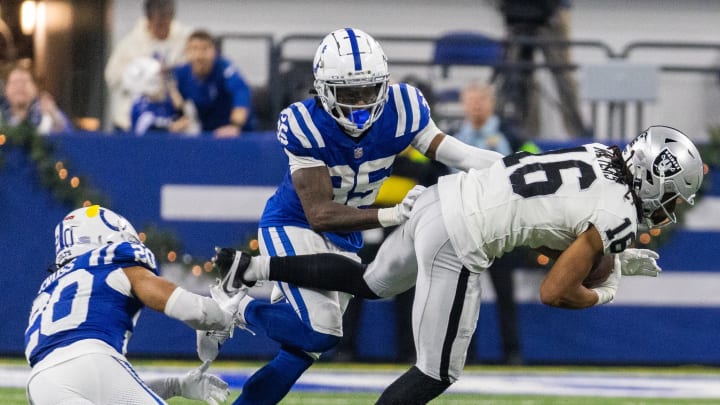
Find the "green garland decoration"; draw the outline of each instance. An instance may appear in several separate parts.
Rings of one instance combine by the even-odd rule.
[[[67,162],[56,161],[55,155],[55,148],[28,123],[24,122],[15,127],[0,126],[0,152],[5,145],[18,147],[29,156],[35,166],[41,185],[50,191],[56,200],[65,205],[73,207],[80,207],[90,202],[111,208],[109,199],[102,193],[90,185],[88,181],[80,176],[70,176],[71,165]],[[161,229],[154,224],[146,225],[143,232],[145,236],[144,244],[155,253],[158,262],[163,263],[179,262],[189,271],[194,268],[202,269],[206,273],[212,271],[209,259],[193,257],[182,253],[183,248],[182,243],[173,232]],[[237,244],[237,248],[242,249],[254,255],[259,254],[256,235],[248,234],[243,243]],[[4,161],[0,153],[0,170]]]
[[[80,176],[73,176],[69,175],[71,166],[68,162],[57,161],[54,156],[55,148],[28,123],[24,122],[15,127],[4,126],[0,127],[1,147],[6,145],[18,147],[29,156],[36,169],[41,185],[51,192],[53,196],[58,202],[71,207],[80,207],[90,202],[104,206],[110,207],[110,200],[102,193],[90,185],[88,181]],[[159,229],[154,225],[149,225],[145,231],[145,244],[154,252],[161,263],[167,263],[169,252],[181,252],[182,244],[173,233]],[[182,262],[191,266],[207,262],[191,258]]]
[[[5,143],[19,147],[27,154],[35,165],[41,184],[52,192],[53,196],[61,203],[75,207],[82,206],[87,200],[97,204],[108,205],[108,200],[99,191],[89,186],[86,181],[77,176],[69,176],[69,170],[63,162],[55,162],[53,146],[40,136],[30,124],[23,122],[17,127],[0,127],[0,133],[5,135]]]

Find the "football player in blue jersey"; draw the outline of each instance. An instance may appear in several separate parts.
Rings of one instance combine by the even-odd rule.
[[[188,292],[159,276],[153,253],[141,243],[133,226],[123,217],[107,209],[95,205],[71,211],[57,226],[55,232],[56,269],[42,283],[33,304],[25,334],[25,355],[32,369],[27,385],[28,400],[33,404],[164,404],[163,399],[178,395],[217,404],[227,400],[227,384],[216,376],[205,374],[209,362],[183,376],[142,381],[124,356],[128,342],[143,305],[160,311],[197,329],[227,330],[233,323],[233,310],[238,304],[229,300],[219,304],[215,300]]]
[[[390,175],[395,157],[410,145],[431,159],[461,170],[486,167],[501,157],[498,153],[474,148],[442,133],[431,118],[428,104],[419,90],[405,83],[391,84],[387,58],[379,43],[366,32],[346,27],[327,34],[317,49],[313,63],[315,97],[291,104],[281,112],[278,123],[277,137],[289,159],[289,170],[274,195],[268,200],[259,225],[260,254],[268,256],[287,256],[314,253],[338,253],[359,262],[358,250],[362,247],[361,230],[398,225],[406,220],[421,187],[411,190],[400,204],[387,208],[371,208],[381,185]],[[324,352],[334,347],[342,336],[342,316],[351,294],[303,288],[287,283],[278,283],[270,304],[247,296],[240,303],[241,324],[266,330],[269,336],[281,344],[281,350],[273,360],[250,377],[235,404],[267,404],[279,402],[305,370]]]

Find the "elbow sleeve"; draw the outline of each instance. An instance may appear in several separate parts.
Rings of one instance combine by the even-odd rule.
[[[170,296],[166,304],[164,312],[167,316],[180,320],[195,329],[202,330],[216,330],[225,329],[232,324],[232,314],[223,311],[213,299],[189,292],[179,287],[177,287]]]
[[[472,168],[477,169],[483,169],[488,167],[503,157],[501,154],[494,151],[482,149],[468,145],[448,135],[442,141],[437,147],[436,156],[436,160],[450,167],[460,170],[466,171]]]

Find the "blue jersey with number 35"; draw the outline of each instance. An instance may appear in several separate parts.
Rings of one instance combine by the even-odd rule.
[[[47,277],[42,284],[34,301],[25,335],[25,355],[31,367],[55,350],[85,339],[95,339],[103,341],[124,355],[125,348],[143,304],[129,293],[129,283],[121,268],[125,267],[142,266],[157,274],[154,254],[143,245],[125,242],[105,246],[85,253]]]
[[[361,138],[353,138],[346,134],[333,118],[323,108],[319,101],[314,98],[295,103],[281,112],[277,132],[278,139],[284,146],[287,152],[295,157],[324,163],[328,167],[333,189],[334,202],[356,207],[367,207],[373,203],[383,182],[390,176],[395,157],[412,143],[417,135],[431,123],[429,108],[420,90],[406,84],[396,84],[389,87],[388,100],[380,117]],[[289,170],[276,192],[268,201],[260,222],[260,227],[283,226],[295,226],[310,228],[299,198],[293,186],[291,175]],[[326,231],[325,235],[338,246],[349,251],[358,251],[362,246],[361,232],[335,233]]]

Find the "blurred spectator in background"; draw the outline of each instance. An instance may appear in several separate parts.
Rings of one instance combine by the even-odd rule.
[[[546,63],[554,65],[566,65],[571,63],[568,46],[512,43],[514,39],[560,40],[565,41],[570,40],[569,29],[571,0],[498,0],[500,10],[503,16],[508,38],[511,42],[506,51],[505,58],[508,63],[518,63],[531,66],[534,62],[535,50],[541,49]],[[534,81],[534,70],[530,68],[509,70],[505,75],[503,87],[500,93],[500,110],[504,118],[514,120],[533,137],[538,135],[540,125],[538,93]],[[572,137],[588,135],[580,112],[577,92],[577,84],[570,69],[550,69],[556,83],[559,100],[558,105],[568,135]]]
[[[231,61],[219,55],[214,39],[206,30],[197,30],[192,33],[188,39],[186,49],[187,64],[176,67],[173,71],[179,92],[184,99],[193,101],[197,110],[200,123],[204,132],[212,132],[214,136],[220,138],[237,137],[244,131],[252,130],[251,107],[251,93],[249,87]]]
[[[175,86],[174,82],[168,80],[167,74],[163,72],[160,62],[152,58],[145,57],[137,59],[128,66],[123,75],[123,86],[130,94],[134,95],[134,100],[131,110],[131,133],[140,136],[144,135],[149,131],[158,131],[191,135],[198,135],[200,130],[199,125],[196,119],[194,106],[191,101],[185,102]]]
[[[188,36],[191,30],[174,20],[175,12],[175,0],[144,0],[144,6],[145,16],[140,18],[131,32],[119,41],[113,50],[105,68],[105,79],[110,91],[112,111],[112,122],[115,130],[130,131],[130,114],[133,97],[123,88],[122,77],[125,70],[132,61],[139,57],[150,57],[159,61],[162,67],[166,69],[181,62],[184,55],[183,50]]]
[[[476,82],[472,82],[461,91],[461,101],[464,113],[464,121],[460,129],[455,133],[455,137],[466,143],[480,148],[493,150],[503,155],[509,155],[512,151],[510,143],[501,129],[501,121],[495,113],[495,90],[492,86]]]
[[[47,135],[52,133],[68,131],[72,128],[67,117],[58,107],[53,98],[49,93],[39,90],[32,73],[28,68],[17,65],[9,70],[5,81],[3,98],[0,104],[0,125],[3,129],[10,128],[16,128],[26,125],[35,130],[42,135]]]

